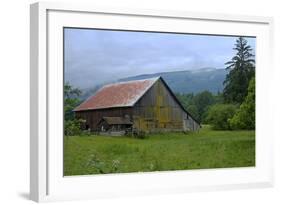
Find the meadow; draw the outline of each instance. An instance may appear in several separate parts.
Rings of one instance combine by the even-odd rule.
[[[147,139],[138,139],[126,136],[116,137],[92,135],[84,136],[71,136],[65,137],[64,144],[64,176],[116,173],[141,172],[196,169],[219,168],[244,167],[255,166],[255,131],[217,131],[213,130],[208,126],[203,126],[199,132],[189,133],[161,133],[149,135]]]

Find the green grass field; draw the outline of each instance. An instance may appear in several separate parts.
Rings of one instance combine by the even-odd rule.
[[[255,131],[217,131],[211,130],[208,126],[204,126],[199,132],[187,134],[181,133],[150,134],[148,139],[138,139],[126,137],[113,137],[90,135],[92,136],[71,136],[64,139],[64,176],[75,175],[82,175],[112,173],[145,172],[150,171],[178,170],[195,169],[237,167],[242,167],[255,166]]]

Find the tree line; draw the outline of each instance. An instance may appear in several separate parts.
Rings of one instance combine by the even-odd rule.
[[[228,73],[224,82],[224,88],[222,93],[213,94],[208,91],[204,91],[195,95],[193,94],[177,94],[177,96],[187,111],[195,118],[203,124],[210,124],[215,129],[225,130],[236,129],[255,129],[255,61],[253,51],[245,38],[239,37],[236,41],[233,49],[237,52],[230,61],[225,63]]]

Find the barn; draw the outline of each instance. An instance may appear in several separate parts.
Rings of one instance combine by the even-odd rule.
[[[170,131],[197,131],[200,127],[200,123],[187,112],[162,77],[156,77],[147,79],[121,82],[105,85],[92,96],[83,102],[77,107],[74,110],[76,118],[85,120],[85,124],[84,127],[93,131],[103,132],[114,131],[123,131],[127,129],[130,129],[147,132]]]

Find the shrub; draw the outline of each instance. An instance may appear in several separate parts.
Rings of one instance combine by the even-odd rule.
[[[78,120],[79,119],[74,119],[72,120],[65,120],[64,128],[64,132],[66,136],[80,135],[82,132],[80,128],[81,127],[81,123],[84,121],[80,119]]]
[[[232,104],[216,104],[212,106],[211,106],[208,111],[206,121],[211,125],[213,129],[220,130],[227,130],[231,129],[231,127],[229,123],[229,119],[231,119],[234,115],[236,111],[236,106]]]
[[[234,116],[229,120],[231,128],[234,129],[255,129],[255,79],[253,78],[250,82],[248,89],[248,93],[245,99],[245,100],[240,106],[238,110]]]

